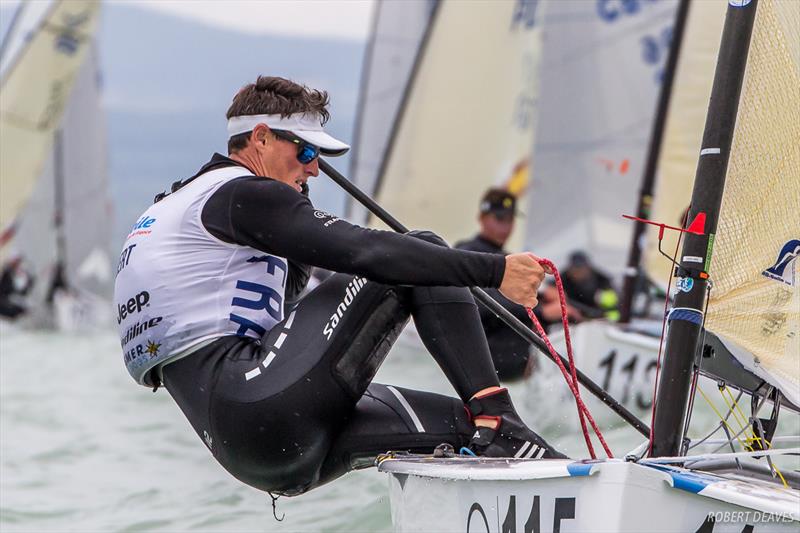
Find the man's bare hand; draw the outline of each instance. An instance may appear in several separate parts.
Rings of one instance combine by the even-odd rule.
[[[538,289],[544,278],[546,270],[539,263],[539,258],[530,253],[518,253],[506,256],[506,263],[504,275],[499,289],[502,294],[509,299],[521,305],[528,307],[534,307],[538,304],[537,295]]]

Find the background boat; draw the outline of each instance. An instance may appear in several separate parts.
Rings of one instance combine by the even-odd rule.
[[[101,103],[101,81],[94,35],[101,6],[95,2],[52,2],[44,9],[23,5],[15,27],[9,33],[2,76],[3,196],[2,222],[4,229],[3,256],[19,255],[36,281],[27,301],[30,311],[23,321],[34,326],[53,326],[66,329],[84,329],[110,324],[111,312],[108,302],[113,278],[110,255],[113,210],[109,192],[105,115]],[[32,91],[30,87],[41,87],[41,91]]]
[[[551,2],[543,23],[544,39],[540,100],[541,104],[533,156],[532,182],[527,194],[528,211],[524,220],[524,247],[563,266],[571,251],[582,250],[602,269],[616,279],[621,278],[633,226],[619,216],[634,210],[646,160],[658,96],[672,38],[677,2],[669,1],[623,4],[608,2]]]

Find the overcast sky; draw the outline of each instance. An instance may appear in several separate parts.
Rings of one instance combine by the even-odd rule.
[[[369,29],[372,0],[158,0],[124,0],[142,7],[166,12],[216,25],[223,26],[253,33],[278,33],[292,35],[339,37],[353,39],[365,39]]]
[[[373,0],[107,0],[136,5],[142,8],[159,11],[217,26],[235,29],[243,32],[309,36],[335,37],[360,40],[366,38],[369,28]],[[0,0],[0,4],[3,8],[18,5],[18,0]]]

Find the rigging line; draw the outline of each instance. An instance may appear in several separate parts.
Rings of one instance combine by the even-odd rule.
[[[665,293],[664,309],[662,323],[662,329],[659,344],[653,392],[651,412],[651,419],[647,455],[651,455],[654,439],[653,425],[654,425],[657,403],[657,396],[661,365],[667,321],[670,299],[670,289],[675,269],[671,267]],[[674,256],[669,260],[676,265],[675,259],[679,252],[684,232],[680,231],[678,237],[675,249]],[[688,217],[688,209],[682,221],[681,227],[685,229]],[[662,236],[661,234],[658,243],[660,252]]]
[[[761,401],[756,405],[755,410],[751,409],[751,416],[756,417],[760,411],[762,407],[767,403],[768,398],[773,392],[775,388],[774,386],[769,386],[761,399]]]
[[[704,442],[715,433],[724,427],[724,423],[731,415],[730,410],[717,426],[717,427],[695,444],[688,448],[691,449],[698,446]],[[759,412],[766,403],[769,396],[775,388],[771,386],[767,391],[764,396],[753,411],[752,417],[757,417]],[[774,442],[795,439],[800,439],[800,435],[792,437],[775,437],[772,441]],[[714,442],[714,444],[722,444],[723,447],[730,443],[731,439],[725,440],[727,441]]]
[[[708,434],[700,440],[694,443],[690,444],[687,451],[692,449],[705,443],[708,439],[720,430],[723,426],[723,422],[719,422],[715,428]],[[707,444],[709,445],[726,444],[728,443],[727,439],[726,441],[717,440],[719,441],[708,441]]]
[[[739,436],[744,432],[746,428],[743,428],[737,432],[734,436],[730,438],[731,447],[733,450],[733,444],[732,444],[734,439],[740,442]],[[718,448],[711,453],[715,453],[725,447],[724,445],[723,445]],[[727,424],[725,429],[726,433],[728,433]]]
[[[771,470],[773,477],[778,476],[781,480],[786,488],[790,488],[780,471],[777,467],[773,462],[770,456],[767,456],[766,459],[769,466]],[[759,428],[760,436],[765,434],[763,426],[761,420],[755,417],[754,422]],[[766,443],[767,447],[766,449],[772,449],[772,443],[765,438],[758,437],[760,442],[762,440]],[[764,445],[759,442],[762,450],[765,450]]]
[[[744,414],[738,406],[737,400],[744,394],[740,390],[738,396],[735,400],[732,394],[725,384],[719,390],[724,401],[731,411],[737,424],[744,428],[749,428],[749,419]],[[728,398],[725,394],[727,391],[732,403],[728,405]],[[747,436],[747,431],[745,431],[746,440],[750,441],[752,438]]]
[[[733,452],[736,452],[734,447],[733,442],[734,437],[731,437],[731,434],[727,426],[723,423],[723,429],[725,433],[728,438],[728,444]],[[735,461],[737,465],[737,469],[741,470],[742,468],[741,464],[738,458],[736,458]],[[725,446],[722,446],[714,451],[718,451]]]
[[[729,429],[734,432],[735,428],[728,423],[726,417],[724,420],[721,414],[717,408],[698,385],[697,391],[698,390],[717,416],[723,421],[722,423]],[[747,447],[744,441],[743,441],[737,437],[743,433],[747,427],[743,427],[734,437],[745,450]]]
[[[789,442],[796,443],[800,444],[800,435],[795,435],[791,436],[778,436],[773,438],[771,442],[772,446],[774,446],[778,443],[785,442]],[[712,445],[727,444],[727,442],[720,439],[717,439],[704,442],[705,445]]]
[[[734,449],[732,444],[733,440],[737,438],[744,430],[744,428],[738,432],[735,436],[731,437],[730,433],[727,428],[725,424],[731,413],[729,413],[721,423],[721,427],[724,429],[726,434],[729,438],[727,442],[723,444],[711,453],[717,452],[728,444],[730,444],[732,450]],[[768,398],[768,396],[774,388],[771,386],[768,391],[758,404],[753,412],[752,416],[756,417],[758,413],[765,404]]]
[[[751,452],[737,452],[720,454],[716,453],[703,454],[694,456],[685,456],[669,457],[649,458],[640,460],[639,463],[653,464],[676,463],[686,463],[711,459],[721,459],[745,457],[755,457],[779,455],[784,455],[800,453],[800,447],[795,448],[775,449]]]
[[[699,365],[694,365],[692,383],[689,398],[689,403],[687,411],[687,418],[683,430],[683,438],[686,439],[692,418],[698,380],[700,370]],[[705,324],[707,314],[704,311],[701,326],[702,339],[701,337],[700,347],[705,346],[706,331]],[[706,288],[706,300],[703,309],[707,311],[713,284],[709,278]],[[684,452],[688,451],[688,446]]]
[[[690,446],[689,449],[691,449],[701,444],[721,429],[727,421],[732,414],[730,410],[725,416],[719,423],[716,428],[707,435],[697,443]],[[757,411],[761,407],[762,403],[756,407]],[[724,441],[723,446],[729,443],[729,441]]]
[[[686,436],[688,432],[690,424],[692,419],[694,402],[696,395],[696,390],[699,376],[699,372],[696,368],[693,372],[692,382],[690,390],[690,400],[687,412],[686,422],[684,426],[683,431],[684,440],[686,441]],[[687,447],[684,453],[689,450],[687,441]]]

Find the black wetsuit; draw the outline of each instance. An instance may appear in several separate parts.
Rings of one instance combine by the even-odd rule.
[[[479,309],[481,321],[486,335],[495,367],[500,380],[505,381],[520,379],[524,374],[530,355],[530,344],[516,333],[492,312],[480,305]],[[477,234],[474,238],[456,243],[454,248],[480,252],[507,255],[506,251],[492,242]],[[524,307],[506,298],[497,289],[488,288],[484,289],[506,309],[525,324],[531,325],[531,321]],[[542,319],[537,308],[535,312],[540,320]]]
[[[458,448],[468,442],[473,429],[462,404],[480,389],[498,385],[474,300],[466,288],[434,286],[446,280],[449,285],[499,286],[506,265],[502,255],[474,253],[448,249],[432,234],[420,233],[417,238],[362,228],[317,212],[306,196],[265,177],[243,177],[226,183],[211,195],[202,212],[202,223],[214,237],[288,258],[292,262],[287,300],[304,288],[308,264],[348,274],[335,274],[299,301],[294,311],[259,340],[245,337],[224,337],[163,368],[163,383],[220,464],[241,481],[263,490],[296,495],[333,479],[353,468],[371,465],[375,456],[390,449],[428,452],[444,441]],[[414,319],[421,338],[454,387],[461,399],[370,383],[381,362],[411,315]],[[275,361],[256,379],[244,380],[244,374],[269,359]],[[238,164],[218,154],[201,171]]]

